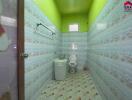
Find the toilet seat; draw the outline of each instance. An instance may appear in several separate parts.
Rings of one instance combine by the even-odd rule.
[[[77,64],[77,58],[75,54],[71,54],[73,55],[70,55],[69,60],[69,64],[71,67],[75,67]]]
[[[76,67],[77,63],[75,62],[71,62],[69,63],[70,67]]]

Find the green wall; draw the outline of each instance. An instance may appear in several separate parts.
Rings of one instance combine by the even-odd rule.
[[[90,12],[88,14],[88,30],[92,24],[96,19],[97,17],[100,13],[106,4],[108,0],[93,0],[90,10]]]
[[[68,32],[68,25],[74,23],[78,23],[80,25],[80,29],[79,32],[84,32],[88,31],[89,28],[96,19],[96,18],[100,13],[107,2],[107,0],[93,0],[91,3],[90,12],[89,10],[88,14],[77,14],[63,15],[62,17],[55,2],[53,1],[55,0],[34,0],[35,2],[38,6],[49,19],[50,20],[51,20],[56,27],[61,31],[64,32]]]
[[[91,2],[91,6],[89,11],[88,14],[78,14],[64,15],[62,18],[62,29],[61,27],[62,32],[68,32],[68,25],[74,23],[78,23],[80,26],[80,32],[87,32],[92,24],[93,22],[94,24],[94,22],[99,14],[100,14],[102,10],[106,4],[108,0],[94,0]]]
[[[59,29],[61,29],[61,15],[55,3],[54,4],[54,0],[34,0],[35,2],[38,6],[49,19],[50,20],[52,21],[55,26]]]
[[[62,30],[61,28],[62,32],[68,32],[69,30],[69,26],[68,28],[69,24],[73,24],[78,23],[79,25],[79,32],[87,32],[87,24],[88,26],[87,21],[87,14],[69,14],[71,15],[66,15],[62,17]]]

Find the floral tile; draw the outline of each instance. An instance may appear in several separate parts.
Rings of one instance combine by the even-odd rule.
[[[75,74],[69,74],[65,80],[63,81],[51,81],[42,92],[38,100],[79,100],[77,99],[81,98],[81,100],[102,100],[100,95],[99,94],[93,81],[91,77],[89,72],[84,71],[80,71],[82,72],[79,72]]]

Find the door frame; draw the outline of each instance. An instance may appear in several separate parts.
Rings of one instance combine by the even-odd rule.
[[[17,0],[17,77],[18,91],[18,100],[25,100],[25,95],[24,90],[25,92],[24,85],[24,59],[23,55],[24,51],[24,0]]]

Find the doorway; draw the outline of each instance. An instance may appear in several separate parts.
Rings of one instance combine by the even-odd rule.
[[[0,0],[0,100],[24,100],[24,58],[23,54],[24,50],[24,28],[24,0]]]

